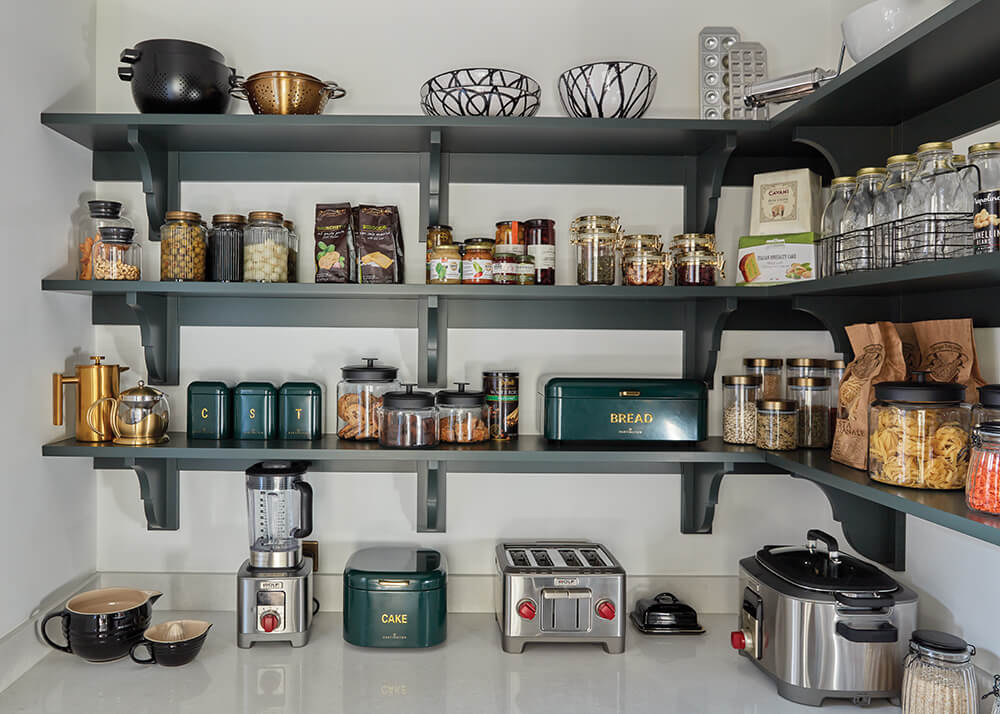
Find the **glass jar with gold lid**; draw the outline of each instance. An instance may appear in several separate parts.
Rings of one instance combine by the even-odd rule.
[[[621,235],[617,232],[599,231],[580,233],[571,242],[577,247],[577,285],[614,285],[616,273],[616,249]]]
[[[686,233],[675,235],[670,244],[670,251],[675,258],[686,253],[701,252],[707,252],[712,253],[716,252],[716,242],[714,234],[702,233]]]
[[[249,213],[247,226],[244,233],[244,282],[255,282],[283,283],[288,282],[288,232],[283,223],[282,213],[270,211],[254,211]]]
[[[622,236],[620,243],[620,248],[624,256],[634,253],[646,252],[659,253],[663,252],[662,236],[658,234],[631,234]]]
[[[714,286],[718,277],[725,278],[724,267],[724,254],[706,251],[695,251],[673,256],[672,260],[675,286]]]
[[[570,232],[576,234],[595,231],[606,232],[621,233],[620,218],[616,216],[598,215],[587,215],[580,216],[573,220],[570,227]]]
[[[160,230],[160,281],[204,281],[206,277],[207,231],[199,213],[186,211],[168,211],[165,216],[166,221]]]
[[[669,267],[669,257],[662,252],[650,250],[642,250],[642,251],[626,253],[622,259],[622,283],[631,286],[663,286],[665,282],[665,275]]]

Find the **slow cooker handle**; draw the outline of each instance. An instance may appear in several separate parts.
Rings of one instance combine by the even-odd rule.
[[[875,595],[870,597],[853,597],[837,592],[833,594],[838,603],[848,608],[859,609],[868,609],[873,610],[877,609],[890,608],[895,606],[895,598],[890,594]]]
[[[836,539],[825,532],[818,529],[811,529],[806,532],[809,550],[815,550],[818,542],[823,542],[827,549],[829,559],[835,563],[839,563],[840,559],[839,545]]]
[[[898,629],[893,625],[889,623],[884,623],[873,629],[857,628],[851,627],[842,621],[837,623],[836,627],[836,631],[838,635],[851,642],[860,643],[892,643],[898,641]]]

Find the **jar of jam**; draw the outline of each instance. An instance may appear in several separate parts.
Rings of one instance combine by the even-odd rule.
[[[522,255],[526,253],[525,237],[523,227],[523,223],[519,221],[503,221],[496,223],[495,248],[495,253],[510,253],[516,255]]]
[[[486,238],[471,238],[465,241],[462,257],[462,284],[493,284],[493,257],[494,241]]]
[[[534,259],[534,283],[540,285],[555,285],[555,264],[556,256],[555,233],[555,222],[550,219],[532,219],[525,222],[526,253]]]
[[[495,253],[493,260],[493,273],[492,280],[494,284],[501,285],[515,285],[518,281],[519,263],[518,263],[520,256],[510,253]]]
[[[532,255],[523,255],[518,258],[517,265],[517,284],[522,285],[536,285],[536,276],[535,261]]]
[[[697,251],[673,257],[674,280],[675,286],[714,286],[716,282],[716,274],[724,279],[724,259],[722,254],[703,251]]]
[[[428,271],[427,284],[444,285],[460,284],[462,280],[462,257],[458,246],[452,243],[438,243],[433,249],[428,250]]]

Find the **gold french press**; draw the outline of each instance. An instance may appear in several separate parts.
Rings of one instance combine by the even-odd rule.
[[[76,386],[75,430],[76,440],[84,442],[103,442],[111,440],[111,406],[106,402],[102,402],[101,407],[93,414],[92,420],[99,429],[92,428],[88,423],[87,413],[91,406],[105,398],[116,398],[119,394],[119,377],[122,372],[127,371],[130,367],[113,364],[102,364],[103,356],[91,356],[92,364],[83,364],[74,366],[75,376],[67,377],[57,373],[53,373],[53,425],[60,427],[63,423],[63,386],[71,384]]]

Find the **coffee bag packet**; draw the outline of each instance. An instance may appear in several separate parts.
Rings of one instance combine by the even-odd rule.
[[[357,249],[359,272],[359,282],[364,283],[403,283],[403,245],[398,210],[396,206],[381,206],[361,205],[354,209],[354,231]]]
[[[920,370],[927,372],[930,381],[958,383],[966,386],[965,402],[972,403],[978,402],[978,388],[986,383],[979,373],[972,319],[935,320],[912,323],[920,349],[921,357]]]
[[[920,348],[913,325],[909,323],[894,323],[898,335],[900,339],[903,356],[907,372],[905,379],[909,379],[912,372],[920,370],[922,359]]]
[[[887,321],[873,324],[856,324],[846,328],[855,357],[846,367],[839,391],[839,416],[837,420],[831,456],[833,460],[858,469],[867,469],[869,445],[869,408],[873,399],[874,385],[886,381],[902,381],[907,377],[900,338],[895,326]]]
[[[332,204],[317,204],[316,209],[315,236],[315,253],[316,271],[315,282],[320,283],[348,283],[357,281],[355,270],[356,262],[354,244],[352,234],[352,212],[350,203],[336,203]]]

